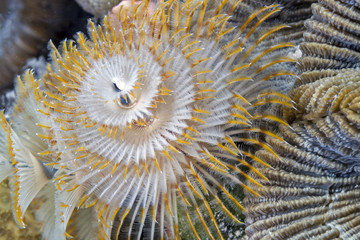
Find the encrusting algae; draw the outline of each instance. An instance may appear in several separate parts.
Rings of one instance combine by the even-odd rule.
[[[11,200],[10,191],[8,185],[6,181],[0,183],[0,222],[1,226],[0,231],[0,239],[3,240],[11,239],[22,240],[34,240],[41,239],[40,228],[36,224],[36,220],[34,214],[34,209],[30,209],[26,213],[24,217],[25,221],[29,224],[27,228],[23,229],[19,229],[15,222],[13,220],[11,208]]]
[[[278,50],[294,46],[290,43],[276,42],[270,35],[288,26],[261,27],[264,21],[281,9],[276,5],[264,6],[238,1],[208,1],[193,0],[182,3],[173,0],[159,3],[157,8],[145,12],[151,1],[142,1],[128,8],[120,8],[118,18],[120,25],[106,17],[100,27],[89,21],[89,40],[80,32],[76,41],[64,41],[59,50],[52,45],[52,60],[41,79],[35,79],[30,70],[17,80],[17,103],[9,120],[2,115],[0,137],[5,147],[1,153],[1,180],[8,176],[12,190],[12,202],[14,219],[20,227],[25,227],[23,216],[30,203],[35,199],[37,220],[43,225],[43,239],[63,239],[72,236],[76,239],[179,239],[190,234],[196,239],[224,239],[214,212],[222,211],[231,222],[241,224],[239,217],[244,209],[240,200],[227,189],[237,186],[254,195],[260,195],[246,185],[246,181],[261,185],[242,170],[247,167],[261,178],[266,178],[248,163],[255,160],[266,166],[270,166],[251,153],[250,146],[260,148],[277,157],[276,153],[261,140],[266,136],[281,140],[276,134],[262,127],[264,122],[272,122],[288,126],[284,121],[271,112],[270,104],[292,107],[291,100],[275,90],[295,74],[278,66],[284,63],[291,63],[295,61]]]

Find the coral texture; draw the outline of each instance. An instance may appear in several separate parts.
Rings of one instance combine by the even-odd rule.
[[[260,165],[260,171],[268,178],[270,182],[259,181],[266,187],[254,189],[261,194],[263,198],[257,199],[247,196],[245,200],[248,210],[246,218],[247,226],[246,233],[250,239],[359,239],[360,235],[359,223],[360,219],[359,188],[360,178],[359,163],[360,102],[359,37],[359,22],[360,10],[354,1],[341,1],[325,0],[312,5],[313,17],[305,22],[307,30],[304,35],[306,41],[300,45],[303,56],[298,62],[301,74],[290,94],[296,105],[296,110],[285,110],[284,115],[291,124],[292,130],[280,127],[280,132],[285,142],[268,138],[267,141],[280,156],[280,160],[275,159],[264,151],[260,151],[255,155],[266,160],[273,168],[264,170]]]

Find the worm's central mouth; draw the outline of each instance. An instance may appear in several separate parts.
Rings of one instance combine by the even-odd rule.
[[[120,96],[119,97],[115,99],[115,101],[120,108],[129,109],[133,107],[137,102],[137,99],[134,93],[132,92],[128,93],[130,94],[124,93],[126,94],[120,94]]]

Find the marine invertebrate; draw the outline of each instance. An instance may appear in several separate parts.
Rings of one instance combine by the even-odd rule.
[[[305,23],[307,30],[304,36],[305,42],[300,45],[302,51],[304,56],[299,62],[299,67],[303,75],[296,84],[297,86],[321,78],[321,76],[314,78],[310,77],[324,69],[335,70],[346,68],[354,68],[359,67],[359,45],[360,41],[359,32],[359,15],[360,11],[358,6],[353,6],[352,2],[346,1],[324,0],[312,6],[313,17]],[[329,76],[332,74],[329,71]]]
[[[359,8],[350,2],[326,0],[312,6],[314,17],[305,22],[307,30],[303,37],[307,40],[299,46],[304,56],[298,61],[301,74],[290,94],[296,105],[297,110],[289,109],[284,111],[284,115],[291,124],[292,130],[280,127],[280,134],[286,142],[282,142],[268,138],[267,142],[279,153],[280,159],[275,159],[262,150],[255,154],[268,162],[274,169],[260,169],[270,181],[266,183],[258,179],[265,187],[261,189],[254,187],[263,197],[258,200],[249,196],[245,199],[248,209],[246,221],[250,224],[246,229],[249,239],[308,239],[359,238],[359,185],[360,181],[359,166],[359,146],[360,142],[359,133],[359,96],[360,72],[358,68],[359,51],[358,46],[359,35],[356,29],[359,25]]]
[[[282,38],[292,42],[298,47],[300,43],[304,42],[303,35],[306,29],[304,25],[304,21],[308,19],[312,16],[311,9],[311,4],[317,2],[316,0],[262,0],[267,4],[274,4],[274,3],[282,5],[282,10],[273,17],[272,21],[276,20],[283,24],[286,24],[290,27],[276,33],[276,37],[282,37]]]
[[[359,184],[360,180],[359,167],[359,121],[358,96],[360,76],[358,70],[346,70],[333,76],[322,78],[313,83],[309,83],[297,89],[295,99],[301,113],[291,125],[294,131],[281,128],[281,135],[287,143],[268,138],[268,142],[280,156],[279,160],[262,151],[258,152],[257,156],[265,159],[275,169],[264,169],[260,167],[260,171],[269,179],[268,183],[260,181],[265,187],[261,189],[255,188],[264,198],[257,199],[250,197],[246,199],[248,208],[246,221],[250,224],[246,230],[251,239],[261,239],[271,235],[271,239],[298,238],[308,238],[315,237],[319,239],[359,237],[358,225],[359,217]]]
[[[265,136],[280,138],[262,127],[261,121],[287,124],[270,111],[269,104],[291,105],[287,97],[276,91],[294,74],[277,65],[294,61],[277,50],[294,46],[289,43],[278,42],[268,37],[287,26],[281,25],[260,28],[261,24],[280,9],[277,5],[259,7],[254,3],[191,1],[181,2],[173,0],[160,3],[152,16],[145,15],[139,9],[148,7],[149,1],[143,1],[128,11],[119,10],[120,28],[113,28],[106,17],[101,27],[89,22],[89,40],[80,32],[76,42],[65,40],[59,49],[52,47],[52,61],[43,77],[37,82],[29,71],[18,82],[18,104],[9,124],[2,118],[2,139],[9,148],[3,154],[2,165],[9,165],[9,160],[15,161],[14,167],[3,171],[13,179],[15,220],[22,226],[22,216],[31,200],[37,196],[40,202],[39,217],[44,222],[44,237],[63,240],[64,235],[80,233],[76,229],[89,227],[79,220],[71,223],[75,230],[68,228],[69,218],[79,219],[86,214],[95,226],[91,231],[99,238],[135,237],[164,238],[174,239],[189,233],[198,239],[206,237],[214,239],[223,237],[213,212],[218,208],[233,221],[239,223],[238,216],[243,207],[240,201],[228,190],[228,186],[240,186],[254,195],[259,195],[244,183],[244,179],[257,183],[241,169],[244,165],[263,178],[262,174],[251,166],[247,160],[257,161],[268,167],[260,158],[255,157],[248,147],[254,145],[277,157],[274,151],[260,140]],[[38,180],[39,184],[30,187],[27,179]],[[114,219],[119,219],[120,223],[114,227]],[[234,22],[229,21],[234,11]],[[75,237],[87,239],[82,234]],[[233,27],[240,23],[240,28]]]

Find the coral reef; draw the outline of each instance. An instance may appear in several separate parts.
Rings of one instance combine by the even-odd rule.
[[[27,200],[15,198],[13,207],[19,225],[32,224],[35,220],[43,225],[43,234],[52,240],[52,230],[74,236],[78,239],[95,239],[110,235],[114,239],[127,236],[142,237],[153,234],[155,238],[163,235],[169,238],[179,233],[182,239],[221,237],[232,238],[224,232],[224,225],[240,227],[225,219],[227,214],[235,222],[239,222],[242,201],[234,191],[239,185],[250,186],[245,198],[247,239],[336,239],[359,238],[359,140],[359,92],[360,78],[359,63],[360,9],[357,1],[335,0],[304,1],[264,0],[266,4],[280,3],[284,8],[271,12],[275,7],[265,10],[255,3],[244,1],[234,13],[226,26],[240,26],[258,12],[253,22],[260,22],[267,13],[271,13],[252,34],[234,61],[238,60],[251,48],[249,59],[273,46],[299,46],[295,54],[287,48],[270,53],[242,72],[254,77],[251,83],[239,83],[247,94],[241,94],[254,106],[237,104],[248,112],[239,111],[254,127],[239,127],[225,131],[238,146],[234,147],[226,138],[208,137],[225,144],[219,153],[219,146],[209,150],[216,158],[203,165],[192,160],[180,167],[186,171],[182,182],[188,180],[194,188],[181,186],[176,191],[180,204],[170,195],[159,194],[158,205],[151,203],[143,187],[150,177],[160,176],[156,162],[146,165],[150,174],[146,174],[145,161],[138,161],[134,170],[129,165],[113,164],[110,159],[99,161],[108,149],[95,138],[108,141],[129,139],[130,132],[142,133],[157,120],[170,113],[172,98],[179,100],[176,76],[169,76],[167,81],[154,87],[161,97],[156,103],[156,108],[149,108],[152,114],[156,111],[156,119],[144,114],[125,126],[116,127],[112,124],[98,125],[103,119],[96,118],[107,106],[87,97],[93,93],[105,97],[91,88],[91,80],[86,91],[81,92],[82,82],[72,82],[68,79],[81,79],[96,65],[91,76],[98,76],[104,66],[109,63],[124,65],[124,61],[117,60],[95,64],[95,58],[103,59],[112,51],[104,51],[100,48],[111,49],[108,25],[98,28],[91,25],[90,39],[64,43],[59,50],[52,49],[54,55],[51,67],[40,81],[34,79],[28,71],[22,78],[25,86],[17,85],[17,106],[8,125],[3,118],[3,128],[8,134],[11,125],[11,139],[16,162],[12,190],[19,195],[31,194]],[[3,86],[9,84],[28,58],[36,55],[54,33],[49,32],[61,26],[56,23],[50,27],[36,18],[49,19],[55,13],[43,5],[19,1],[25,4],[12,3],[13,13],[3,23],[1,44],[9,62],[4,62]],[[263,67],[286,56],[299,57],[299,77],[293,86],[287,77],[259,83],[264,76],[253,74]],[[268,112],[278,104],[291,106],[291,101],[283,95],[276,96],[260,94],[268,87],[289,93],[297,109],[283,109],[284,118],[290,123],[291,129],[282,124],[277,131],[284,141],[264,130],[257,117],[269,124],[269,118],[276,122],[282,120],[262,113],[265,108]],[[136,179],[128,186],[140,186],[131,209],[126,207],[110,210],[112,206],[103,200],[115,188],[106,186],[120,185],[125,193],[130,187],[121,184],[119,178],[106,177],[111,171],[124,179]],[[170,135],[176,137],[167,148],[158,151],[161,157],[156,158],[161,170],[169,168],[168,162],[179,159],[179,152],[191,155],[185,142],[195,145],[196,134],[186,133],[189,137],[170,131]],[[125,111],[134,107],[145,92],[138,90],[124,94],[119,81],[111,89],[118,97],[113,104]],[[83,8],[99,17],[108,12],[117,1],[77,0]],[[280,158],[265,149],[258,151],[255,158],[249,150],[254,148],[245,139],[265,140]],[[37,171],[37,188],[30,187],[22,178],[30,165]],[[77,113],[89,102],[95,102],[93,107],[99,109],[92,115],[74,116],[66,113],[70,108]],[[28,226],[12,238],[39,239],[36,227]],[[86,63],[77,53],[82,53],[89,62],[85,47],[96,49],[97,55],[90,58],[89,69],[76,67],[71,63]],[[202,119],[211,106],[204,100],[197,100],[196,117]],[[188,32],[196,33],[201,13],[199,5],[192,18]],[[202,25],[213,16],[219,1],[209,1]],[[274,22],[281,26],[258,45],[254,44],[256,38],[274,29]],[[10,21],[21,22],[19,32],[4,32]],[[164,59],[173,56],[160,45],[153,55]],[[234,39],[234,31],[221,37],[218,44],[223,47]],[[275,73],[280,67],[294,70],[293,66],[285,61],[271,66]],[[150,152],[136,152],[127,147],[131,159],[139,159]],[[234,163],[231,150],[243,152],[242,163]],[[38,8],[36,16],[23,13],[24,6]],[[201,123],[186,118],[185,122],[197,131]],[[188,61],[194,61],[211,56],[195,53]],[[228,194],[219,187],[201,169],[212,174]],[[127,21],[126,26],[133,30],[133,39],[139,34],[137,28]],[[35,209],[46,209],[59,217],[55,219]],[[4,208],[1,213],[5,222],[9,219],[10,210]],[[185,65],[174,66],[170,60],[166,67],[186,70]],[[245,38],[255,24],[250,23],[241,36]],[[197,63],[198,68],[210,66],[210,60]],[[182,227],[178,228],[171,213],[183,216],[177,220]],[[67,1],[52,4],[63,11]],[[151,89],[144,78],[139,80],[147,91]],[[124,42],[129,43],[130,36],[122,29]],[[93,129],[91,136],[73,138]],[[250,168],[250,176],[243,172],[243,164]],[[217,84],[215,89],[232,88],[227,85]],[[38,162],[31,158],[26,162],[21,156],[34,156]],[[77,166],[86,162],[93,170]],[[148,196],[154,191],[152,183],[147,189]],[[195,48],[189,47],[182,55],[190,54]],[[185,108],[194,110],[194,103],[188,103]],[[164,13],[158,12],[158,19],[164,21]],[[69,204],[65,199],[82,198]],[[174,13],[167,20],[169,24],[176,17]],[[227,169],[220,164],[230,164],[233,168]],[[256,159],[267,162],[250,164]],[[11,39],[29,39],[28,43]],[[4,227],[0,233],[11,234]],[[32,199],[34,207],[26,208]],[[40,31],[36,24],[47,27]],[[17,151],[19,146],[30,151]],[[220,191],[218,201],[213,194]],[[48,112],[52,121],[45,121]],[[131,40],[134,46],[140,46],[135,40]],[[216,121],[206,116],[206,122]],[[7,229],[14,229],[10,221]],[[152,146],[148,140],[143,146]],[[207,72],[209,80],[215,78]],[[8,98],[4,98],[4,104],[8,105]],[[87,178],[92,170],[97,172]],[[73,156],[82,158],[72,161]],[[205,205],[200,203],[203,199],[207,201]],[[5,184],[2,191],[8,192]],[[108,233],[99,233],[102,228]],[[209,198],[204,189],[211,193]],[[61,220],[68,221],[67,227]],[[226,96],[224,102],[231,102]],[[266,96],[258,101],[258,96]],[[4,169],[12,169],[9,164]],[[281,44],[290,41],[294,44]],[[145,55],[140,58],[151,59]],[[147,72],[152,69],[143,67]],[[218,108],[219,102],[213,104]],[[25,211],[28,216],[22,217]]]
[[[360,181],[359,163],[360,129],[359,90],[360,85],[359,54],[359,22],[360,10],[358,5],[352,1],[322,0],[311,6],[313,17],[305,22],[307,30],[304,34],[305,42],[300,45],[303,56],[299,61],[300,76],[290,94],[296,105],[297,110],[284,110],[284,116],[290,123],[292,130],[280,127],[279,131],[285,142],[267,138],[267,141],[279,155],[281,159],[275,159],[264,151],[259,151],[256,155],[266,160],[273,168],[266,169],[259,166],[261,172],[268,178],[269,182],[258,180],[266,187],[262,188],[254,187],[263,197],[258,199],[248,196],[244,200],[248,209],[246,220],[248,224],[246,231],[249,239],[360,239],[359,225],[360,217],[359,213]]]

